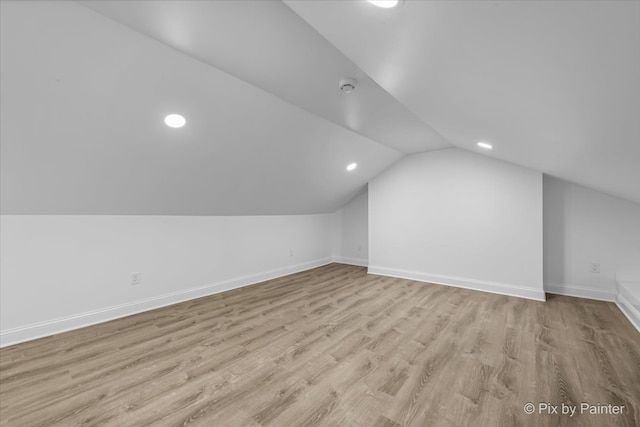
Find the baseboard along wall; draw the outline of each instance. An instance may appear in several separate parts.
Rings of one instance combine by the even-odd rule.
[[[345,257],[337,256],[333,258],[334,262],[344,264],[359,266],[367,267],[368,265],[368,260],[366,259],[357,258]]]
[[[635,328],[640,332],[640,311],[636,308],[640,306],[640,301],[627,289],[633,287],[640,287],[640,283],[636,282],[619,282],[618,290],[603,289],[574,285],[551,283],[545,284],[545,291],[552,294],[583,298],[610,302],[614,302],[621,311]]]
[[[618,290],[617,297],[615,302],[618,307],[636,329],[640,332],[640,281],[618,281]]]
[[[188,289],[105,308],[0,331],[0,348],[64,332],[89,326],[174,304],[243,287],[322,266],[333,262],[367,267],[369,262],[365,259],[360,259],[336,256],[303,263],[227,280],[195,288]],[[372,266],[368,266],[368,274],[373,274],[457,287],[536,300],[545,302],[545,292],[534,289],[500,283],[481,281],[456,277],[430,274]],[[576,297],[615,302],[632,324],[640,331],[640,314],[626,293],[565,284],[547,283],[544,290],[550,293]]]
[[[594,288],[570,284],[548,283],[545,286],[545,291],[549,293],[567,296],[577,297],[598,300],[612,302],[616,302],[616,291],[614,290]]]
[[[418,272],[374,266],[369,266],[368,273],[373,274],[401,278],[468,289],[493,293],[512,296],[542,301],[546,300],[544,291],[536,289],[494,282],[482,281],[472,279],[449,276],[421,273],[423,272]]]
[[[0,331],[0,348],[64,332],[89,326],[174,304],[243,287],[322,266],[334,262],[331,257],[321,259],[244,276],[181,291],[161,295],[132,302],[77,314],[15,328]]]

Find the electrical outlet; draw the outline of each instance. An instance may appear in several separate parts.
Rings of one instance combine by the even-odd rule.
[[[131,285],[137,285],[141,283],[141,274],[138,272],[132,272],[131,275]]]
[[[291,249],[289,252],[289,256],[292,257],[294,256],[294,251]]]
[[[600,273],[600,265],[601,264],[592,262],[591,264],[590,262],[590,272],[593,273]]]
[[[358,245],[358,250],[357,248],[358,252],[361,252],[362,246],[363,245]]]

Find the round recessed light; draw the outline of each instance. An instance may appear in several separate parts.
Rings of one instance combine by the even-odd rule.
[[[357,163],[350,163],[346,168],[347,171],[352,171],[356,169],[357,167]]]
[[[383,8],[392,8],[398,5],[399,1],[400,0],[368,0],[368,2],[378,7]]]
[[[490,144],[485,142],[478,142],[477,145],[482,148],[485,149],[490,150],[494,147]]]
[[[179,128],[183,127],[186,123],[186,119],[181,115],[177,114],[170,114],[165,117],[164,121],[167,126],[174,128]]]

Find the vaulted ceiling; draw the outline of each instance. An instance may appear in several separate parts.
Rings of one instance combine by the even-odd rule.
[[[489,155],[640,203],[640,1],[406,1],[394,9],[383,10],[361,1],[285,1],[288,5],[389,93],[453,144],[462,148],[474,149],[478,140],[490,141],[495,148]]]
[[[456,146],[476,151],[476,141],[489,140],[495,147],[489,155],[640,202],[640,5],[635,2],[424,2],[405,0],[396,9],[382,10],[364,1],[140,1],[27,2],[1,1],[1,83],[0,87],[1,205],[3,214],[128,214],[241,215],[318,213],[335,211],[362,189],[366,182],[406,154]],[[162,118],[171,112],[185,115],[188,124],[179,130],[166,127]],[[348,95],[338,90],[338,82],[347,76],[358,79],[356,91]],[[359,164],[354,172],[344,170],[351,161]]]

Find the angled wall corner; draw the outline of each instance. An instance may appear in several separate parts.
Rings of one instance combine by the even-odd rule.
[[[546,290],[551,293],[609,301],[615,301],[617,292],[616,280],[621,277],[640,281],[640,204],[612,196],[572,183],[545,175],[543,180],[544,196],[544,281]],[[592,263],[597,265],[597,272],[591,272]]]
[[[544,301],[542,238],[542,174],[519,166],[458,149],[448,149],[408,156],[384,172],[369,183],[369,272],[535,299]]]
[[[361,266],[368,266],[369,262],[368,247],[368,235],[369,231],[368,218],[368,187],[332,215],[333,240],[333,258],[335,262]]]

